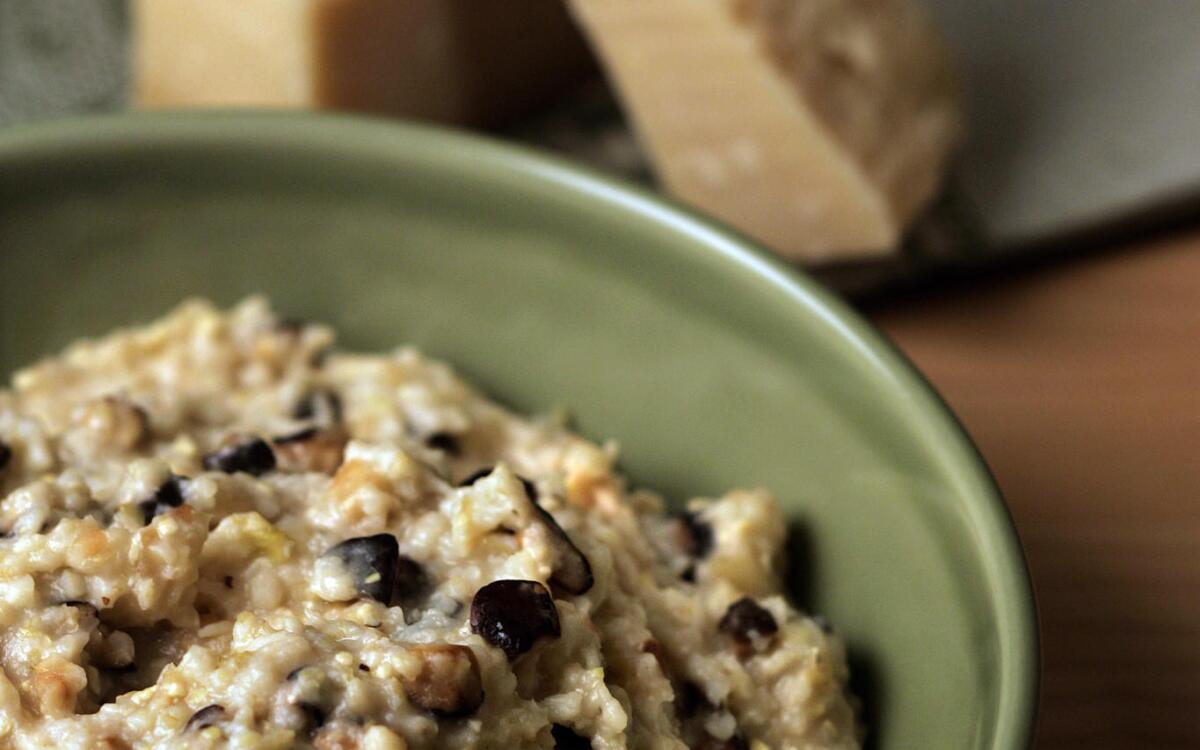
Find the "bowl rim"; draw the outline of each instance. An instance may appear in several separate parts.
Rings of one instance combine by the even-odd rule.
[[[989,466],[952,410],[929,381],[890,340],[837,295],[739,231],[650,190],[526,146],[440,126],[348,114],[244,110],[185,110],[87,115],[0,127],[0,173],[16,161],[96,152],[150,143],[159,145],[214,138],[251,144],[275,143],[285,134],[290,144],[339,150],[357,142],[346,134],[370,135],[372,144],[388,140],[408,155],[453,153],[456,160],[467,159],[480,171],[533,180],[662,226],[781,292],[809,314],[823,319],[917,405],[914,413],[936,434],[958,481],[971,491],[963,494],[968,519],[977,531],[985,577],[997,617],[1000,687],[992,745],[993,750],[1029,748],[1034,738],[1039,690],[1040,649],[1034,591],[1016,527]]]

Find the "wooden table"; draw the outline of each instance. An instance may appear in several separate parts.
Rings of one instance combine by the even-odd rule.
[[[1036,587],[1043,639],[1043,675],[1038,748],[1200,748],[1200,233],[1087,259],[1074,261],[871,310],[871,316],[934,382],[964,422],[994,470],[1019,528]]]

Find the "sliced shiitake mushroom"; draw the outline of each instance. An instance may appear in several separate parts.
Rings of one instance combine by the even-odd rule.
[[[183,732],[197,732],[209,727],[217,725],[226,719],[226,715],[225,708],[218,704],[210,704],[196,711],[188,720],[183,728]]]
[[[537,581],[505,579],[491,582],[477,591],[472,602],[470,614],[471,629],[491,645],[501,649],[512,660],[528,651],[542,638],[558,638],[561,633],[558,613],[549,591]]]
[[[326,388],[318,388],[306,392],[293,407],[292,418],[299,420],[311,420],[326,425],[335,425],[342,423],[343,413],[343,408],[340,396],[333,390]]]
[[[207,454],[203,458],[203,469],[232,474],[240,471],[256,477],[273,470],[276,465],[276,457],[270,446],[262,438],[252,437],[229,445]]]
[[[286,682],[295,682],[297,679],[304,670],[312,667],[312,665],[305,664],[292,669],[285,677]]]
[[[729,605],[718,624],[719,631],[729,636],[741,644],[751,644],[755,637],[768,637],[778,632],[778,625],[770,612],[748,597],[742,597]]]
[[[441,451],[451,456],[458,456],[462,453],[462,448],[460,440],[458,436],[452,433],[444,431],[437,431],[426,436],[423,441],[426,446],[433,449]]]
[[[487,476],[492,473],[493,467],[488,466],[477,470],[465,477],[457,483],[457,486],[462,487],[467,487],[472,485],[480,479]]]
[[[320,430],[316,427],[310,426],[299,430],[272,438],[272,443],[276,446],[297,442],[304,442],[309,440],[317,435]]]
[[[418,605],[434,586],[423,566],[415,560],[405,555],[399,555],[392,597],[392,603],[408,608]]]
[[[404,683],[405,693],[411,703],[436,715],[448,717],[462,717],[474,713],[483,702],[484,696],[479,665],[473,652],[469,647],[456,644],[437,643],[411,646],[408,651],[420,660],[421,666],[417,675]]]
[[[554,559],[550,581],[553,586],[571,595],[581,595],[590,590],[594,583],[594,579],[590,564],[587,558],[578,548],[549,512],[542,508],[537,499],[536,489],[527,480],[523,480],[531,510],[536,518],[546,527],[549,532]]]
[[[690,583],[696,580],[697,565],[710,555],[715,545],[713,527],[696,512],[684,512],[674,516],[671,528],[671,533],[675,546],[687,556],[687,561],[679,574],[681,579]]]
[[[154,518],[182,505],[184,501],[182,490],[182,485],[186,478],[176,475],[172,475],[159,487],[151,497],[138,503],[138,507],[142,514],[144,523],[148,525]]]
[[[549,512],[540,505],[536,487],[530,480],[518,476],[521,481],[531,514],[535,520],[539,522],[547,529],[553,557],[550,582],[554,588],[571,595],[580,595],[587,592],[595,582],[589,561]],[[479,470],[460,482],[460,486],[468,486],[481,478],[490,474],[493,469],[487,468]]]
[[[676,516],[679,531],[678,538],[680,545],[685,553],[691,557],[700,560],[707,558],[711,553],[714,546],[714,532],[712,526],[706,521],[702,519],[698,513],[685,512]]]
[[[323,556],[333,556],[340,560],[353,578],[356,589],[359,593],[387,605],[391,602],[400,557],[398,542],[392,534],[383,534],[349,539],[335,545],[325,552]]]

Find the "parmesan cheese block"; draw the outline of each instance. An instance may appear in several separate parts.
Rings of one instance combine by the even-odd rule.
[[[569,0],[599,53],[665,186],[685,202],[729,222],[787,257],[811,262],[884,253],[896,248],[906,227],[937,192],[947,161],[959,140],[960,122],[952,77],[942,43],[921,9],[905,0]]]
[[[514,115],[590,69],[592,58],[559,0],[506,0],[502,3],[467,0],[134,0],[134,99],[139,106],[153,108],[249,106],[275,108],[321,108],[405,115],[452,122],[493,123]]]

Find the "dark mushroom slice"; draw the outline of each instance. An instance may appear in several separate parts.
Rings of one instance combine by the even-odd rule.
[[[251,438],[220,449],[203,456],[203,469],[231,474],[241,472],[256,476],[260,476],[274,469],[276,465],[276,457],[270,446],[260,438]]]
[[[694,512],[684,512],[674,516],[672,530],[675,545],[690,559],[678,574],[683,581],[691,583],[695,582],[698,563],[710,555],[715,545],[714,532],[711,525]]]
[[[697,560],[703,560],[710,555],[714,547],[714,532],[712,526],[706,521],[702,519],[698,513],[684,512],[675,516],[677,534],[676,535],[677,543],[685,554]]]
[[[494,468],[489,466],[476,470],[458,482],[458,487],[466,487],[472,485],[477,481],[491,474]]]
[[[549,531],[554,560],[550,582],[554,587],[572,595],[580,595],[587,592],[594,585],[594,577],[588,560],[548,511],[537,502],[537,495],[531,483],[522,479],[526,487],[526,493],[530,501],[530,507],[536,517]]]
[[[731,637],[740,644],[751,644],[755,636],[766,637],[773,635],[778,631],[778,625],[770,612],[748,597],[742,597],[730,605],[718,624],[719,631]]]
[[[561,633],[558,613],[549,591],[540,582],[524,580],[497,580],[484,586],[476,592],[471,605],[470,618],[471,629],[491,645],[501,649],[512,660],[528,651],[542,638],[558,638]]]
[[[590,739],[579,734],[569,727],[556,723],[552,725],[551,732],[554,743],[555,750],[591,750],[591,743]]]
[[[0,471],[6,468],[10,462],[13,454],[12,450],[8,444],[1,440],[0,441]]]
[[[343,408],[340,396],[334,391],[328,388],[318,388],[306,392],[295,405],[292,412],[292,418],[299,420],[311,420],[328,425],[336,425],[342,423],[343,413]]]
[[[433,587],[432,582],[421,564],[408,556],[400,555],[397,562],[392,598],[392,602],[406,608],[415,607],[428,594]]]
[[[291,670],[285,677],[285,681],[290,682],[294,682],[303,670],[311,668],[312,665],[305,664],[297,667]]]
[[[317,435],[319,431],[317,427],[307,427],[295,432],[273,438],[272,443],[277,446],[293,443],[306,441]]]
[[[427,447],[442,451],[451,456],[457,456],[461,455],[462,448],[459,439],[455,434],[443,431],[438,431],[432,433],[425,437],[424,443]]]
[[[68,606],[78,608],[85,612],[98,617],[99,610],[96,606],[87,601],[79,600],[65,600],[61,602],[61,606]]]
[[[225,720],[226,716],[224,707],[218,704],[211,704],[196,711],[188,720],[184,726],[183,731],[188,732],[196,732],[217,724]]]
[[[522,485],[533,516],[548,529],[554,556],[553,569],[550,581],[555,588],[572,595],[581,595],[592,587],[594,579],[590,563],[550,513],[543,508],[538,501],[539,497],[536,487],[531,481],[523,477],[518,477]],[[458,486],[468,486],[491,473],[494,469],[490,467],[475,472],[460,482]]]
[[[182,490],[182,484],[187,478],[172,474],[155,492],[151,497],[138,503],[138,507],[142,514],[144,524],[149,525],[154,518],[182,505],[184,501]]]
[[[391,603],[400,558],[398,542],[393,535],[384,533],[366,537],[352,538],[335,545],[325,552],[324,556],[332,556],[341,560],[353,578],[358,593],[387,605]]]
[[[421,666],[417,675],[404,683],[405,693],[411,703],[435,715],[446,717],[463,717],[474,713],[482,704],[484,697],[480,668],[473,652],[468,646],[454,644],[437,643],[411,646],[408,650],[420,660]]]

